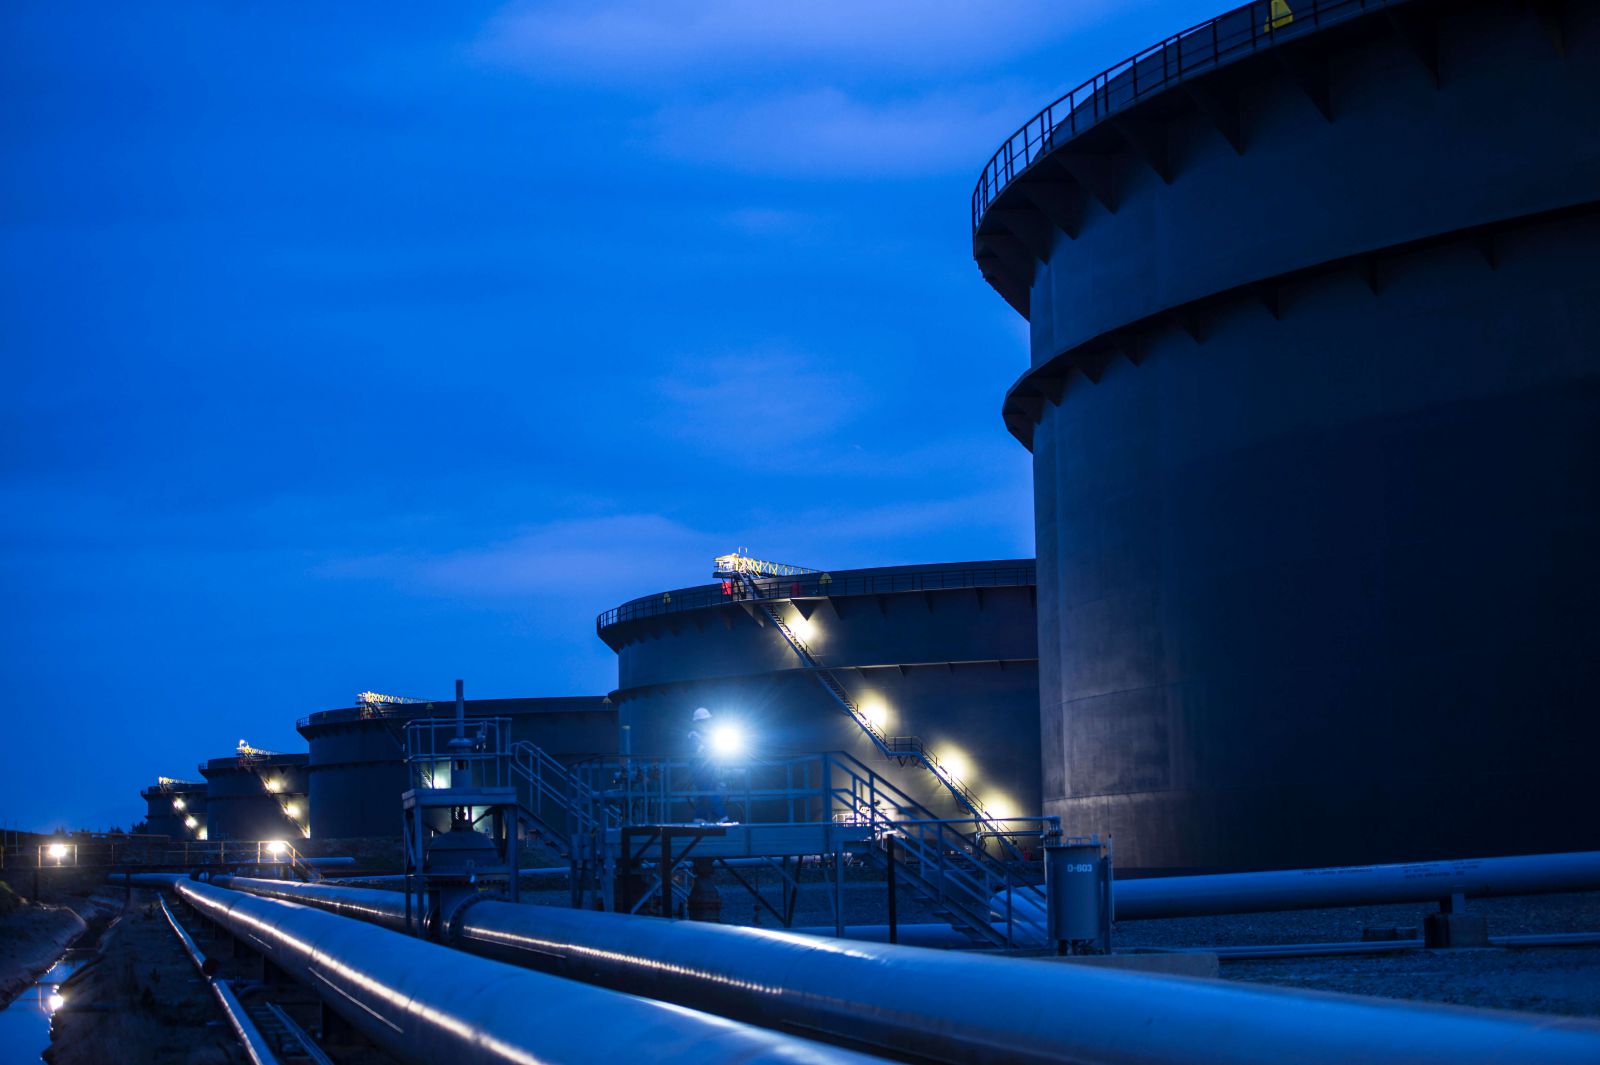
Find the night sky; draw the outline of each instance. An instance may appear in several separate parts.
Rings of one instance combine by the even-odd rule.
[[[594,636],[594,615],[630,597],[709,580],[711,557],[729,549],[825,568],[1032,555],[1030,463],[999,421],[1000,398],[1026,365],[1026,324],[982,281],[970,259],[969,193],[990,151],[1039,107],[1108,64],[1220,10],[1219,5],[1163,0],[994,3],[739,2],[511,5],[61,4],[8,2],[0,19],[4,165],[0,167],[0,350],[5,354],[0,489],[6,736],[0,822],[20,829],[126,826],[143,816],[137,790],[160,774],[198,779],[194,764],[237,743],[302,751],[296,717],[350,702],[360,689],[445,698],[458,675],[476,698],[601,693],[615,687],[615,656]]]

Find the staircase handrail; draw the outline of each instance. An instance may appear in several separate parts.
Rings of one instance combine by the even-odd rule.
[[[951,851],[960,854],[971,864],[1004,881],[1006,886],[1043,898],[1039,888],[1020,879],[1004,861],[993,857],[983,850],[981,838],[971,838],[956,829],[954,824],[968,824],[966,818],[955,822],[939,818],[897,786],[846,752],[836,752],[831,756],[850,781],[851,788],[834,788],[834,797],[858,816],[865,811],[876,833],[880,826],[899,831],[933,828],[941,844]],[[901,816],[885,817],[874,801],[881,797]],[[1010,848],[1017,862],[1022,863],[1021,854]],[[858,788],[863,785],[868,789],[869,795],[862,795]],[[1003,837],[999,837],[1002,845],[1010,843]]]

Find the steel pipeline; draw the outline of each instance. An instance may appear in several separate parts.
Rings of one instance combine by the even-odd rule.
[[[1346,867],[1117,881],[1114,892],[1115,919],[1124,920],[1393,903],[1434,901],[1461,894],[1467,897],[1513,896],[1600,889],[1600,852],[1571,853],[1354,867]]]
[[[179,922],[163,897],[161,908],[170,926],[203,979],[211,989],[227,1022],[252,1065],[278,1065],[278,1058],[235,994],[228,981],[214,977],[214,966]]]
[[[1600,1060],[1600,1025],[1584,1021],[1442,1007],[1090,969],[1085,967],[794,935],[782,932],[480,900],[450,920],[451,943],[465,950],[622,991],[923,1062],[1061,1062],[1129,1065],[1296,1062],[1327,1065],[1344,1062],[1470,1065],[1523,1061],[1590,1063]],[[230,886],[356,910],[403,912],[404,898],[372,899],[385,893],[326,887],[235,878]]]
[[[180,898],[316,992],[335,1010],[399,1060],[419,1063],[449,1061],[456,1065],[627,1060],[645,1054],[652,1060],[705,1063],[864,1063],[872,1060],[840,1049],[647,1000],[606,991],[483,959],[311,908],[184,879],[127,877],[129,883],[171,887]]]

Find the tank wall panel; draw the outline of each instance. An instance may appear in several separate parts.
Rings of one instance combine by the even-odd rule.
[[[317,839],[396,838],[401,835],[401,795],[410,786],[404,766],[403,743],[405,722],[412,717],[450,717],[455,710],[450,702],[410,705],[397,715],[365,719],[346,709],[313,715],[301,728],[310,748],[309,798],[312,838]],[[616,713],[600,696],[541,699],[467,700],[467,716],[509,716],[513,740],[532,742],[561,759],[616,752]]]
[[[939,755],[956,752],[973,767],[963,778],[986,802],[1014,813],[1039,812],[1037,725],[1037,673],[1034,663],[913,668],[903,672],[896,668],[839,671],[840,679],[858,702],[880,701],[889,707],[889,733],[918,735]],[[737,721],[743,728],[756,757],[772,759],[844,750],[942,816],[959,817],[962,813],[942,785],[921,767],[900,767],[880,756],[858,726],[836,706],[808,672],[787,672],[621,691],[615,695],[623,720],[632,724],[636,754],[679,758],[688,756],[691,716],[696,706],[710,707],[717,721]]]
[[[1035,659],[1037,652],[1032,586],[914,592],[801,601],[798,605],[810,613],[802,636],[820,660],[831,666]],[[619,652],[619,687],[623,689],[674,681],[782,671],[796,668],[800,661],[782,637],[763,619],[759,623],[745,607],[733,605],[656,618],[629,626],[630,641]],[[781,606],[786,621],[792,623],[799,611],[794,603]]]
[[[207,813],[208,835],[211,840],[298,840],[302,835],[298,827],[285,816],[280,799],[306,805],[308,779],[305,755],[275,757],[258,769],[239,765],[231,758],[214,760],[203,769],[207,784]],[[262,784],[263,776],[277,784],[278,793],[268,793]]]
[[[1587,815],[1595,743],[1597,553],[1600,536],[1600,310],[1600,220],[1593,216],[1537,224],[1499,237],[1496,269],[1469,245],[1442,247],[1386,262],[1378,296],[1354,278],[1325,274],[1286,288],[1281,322],[1245,300],[1219,309],[1201,347],[1179,332],[1153,339],[1140,367],[1119,362],[1095,385],[1069,389],[1059,409],[1047,408],[1035,436],[1045,798],[1073,832],[1114,831],[1119,862],[1143,868],[1229,868],[1357,863],[1600,847],[1600,826]]]
[[[1236,153],[1205,116],[1188,106],[1166,125],[1177,177],[1168,187],[1149,166],[1124,154],[1117,172],[1118,200],[1115,215],[1091,200],[1075,240],[1057,232],[1048,264],[1034,275],[1030,312],[1033,365],[1127,324],[1221,291],[1378,248],[1592,200],[1600,182],[1600,128],[1592,118],[1600,83],[1600,21],[1592,4],[1566,5],[1563,25],[1567,58],[1558,60],[1547,29],[1524,4],[1472,1],[1438,20],[1441,84],[1437,90],[1409,46],[1374,15],[1355,45],[1334,49],[1328,62],[1334,122],[1324,121],[1290,72],[1266,57],[1224,73],[1231,92],[1238,92],[1245,152]]]

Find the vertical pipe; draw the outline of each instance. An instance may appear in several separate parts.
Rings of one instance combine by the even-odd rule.
[[[886,835],[887,861],[887,906],[889,943],[898,944],[897,919],[896,873],[896,841],[893,833]]]
[[[842,843],[836,845],[835,856],[834,906],[836,921],[836,937],[844,938],[843,891],[844,852]]]

